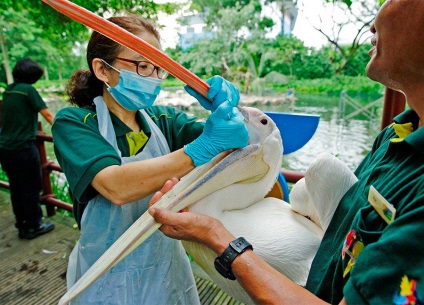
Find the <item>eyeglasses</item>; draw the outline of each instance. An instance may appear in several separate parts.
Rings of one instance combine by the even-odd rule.
[[[137,66],[136,67],[136,73],[141,76],[143,77],[147,77],[152,75],[156,69],[157,75],[159,79],[165,79],[168,75],[169,73],[158,66],[155,65],[147,61],[139,61],[126,59],[124,58],[116,57],[116,59],[127,62],[132,63]]]

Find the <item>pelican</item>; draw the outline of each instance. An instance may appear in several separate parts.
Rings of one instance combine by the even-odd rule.
[[[315,256],[323,236],[340,201],[349,188],[358,180],[350,169],[340,160],[328,153],[321,153],[309,166],[304,177],[294,185],[290,194],[290,204],[278,198],[249,199],[256,190],[261,196],[265,196],[268,188],[272,183],[272,179],[261,193],[260,181],[248,185],[244,184],[233,185],[213,193],[190,206],[188,210],[210,215],[220,220],[229,231],[235,236],[244,236],[253,246],[254,252],[281,273],[300,285],[305,285],[312,261]],[[225,279],[216,271],[213,264],[216,254],[205,246],[197,243],[182,241],[185,249],[193,259],[212,279],[220,288],[236,299],[246,304],[255,304],[237,282]]]
[[[241,107],[241,111],[244,116],[250,139],[248,147],[227,154],[223,153],[217,156],[208,163],[194,169],[158,201],[155,205],[174,211],[187,207],[192,211],[203,213],[217,218],[236,236],[243,236],[253,245],[255,253],[279,271],[300,285],[305,285],[312,260],[316,253],[326,228],[339,201],[356,179],[352,172],[341,162],[329,154],[319,156],[306,172],[305,177],[294,186],[291,205],[279,198],[265,197],[275,183],[281,167],[283,146],[280,133],[274,122],[257,108]],[[160,225],[146,212],[112,245],[60,300],[58,304],[66,304],[85,289],[106,271],[115,265],[153,233]],[[247,304],[253,304],[252,300],[236,281],[229,281],[218,274],[213,265],[216,254],[204,246],[190,242],[183,242],[184,247],[197,264],[210,276],[219,287],[236,299]],[[321,187],[335,193],[334,195],[322,194]],[[325,188],[328,183],[332,186]]]

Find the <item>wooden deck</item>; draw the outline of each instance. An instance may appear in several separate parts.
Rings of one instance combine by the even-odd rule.
[[[8,193],[0,190],[0,305],[45,305],[56,304],[60,298],[66,291],[66,272],[68,256],[79,237],[79,230],[74,228],[75,220],[61,215],[56,215],[52,219],[56,226],[54,231],[32,240],[22,240],[18,238],[17,230],[14,226],[14,216],[11,209],[10,198]],[[201,304],[234,305],[243,304],[230,297],[199,271],[194,265],[193,268],[199,293]]]

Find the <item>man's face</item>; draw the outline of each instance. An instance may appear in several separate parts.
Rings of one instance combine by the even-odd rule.
[[[420,0],[388,0],[381,8],[371,28],[373,35],[372,42],[373,46],[369,53],[371,57],[366,69],[367,73],[370,78],[396,90],[402,90],[405,84],[415,77],[415,73],[423,74],[424,63],[424,1]]]

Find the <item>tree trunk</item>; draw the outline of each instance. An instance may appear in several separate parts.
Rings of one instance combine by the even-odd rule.
[[[341,72],[347,63],[347,60],[344,56],[338,68],[336,69],[335,74],[336,76],[340,76]]]
[[[13,83],[13,77],[8,56],[8,52],[4,37],[2,31],[0,31],[0,45],[2,50],[4,61],[3,59],[3,64],[6,74],[7,84],[9,84]]]
[[[48,81],[49,81],[49,77],[48,70],[47,66],[44,66],[44,72],[45,80]]]

